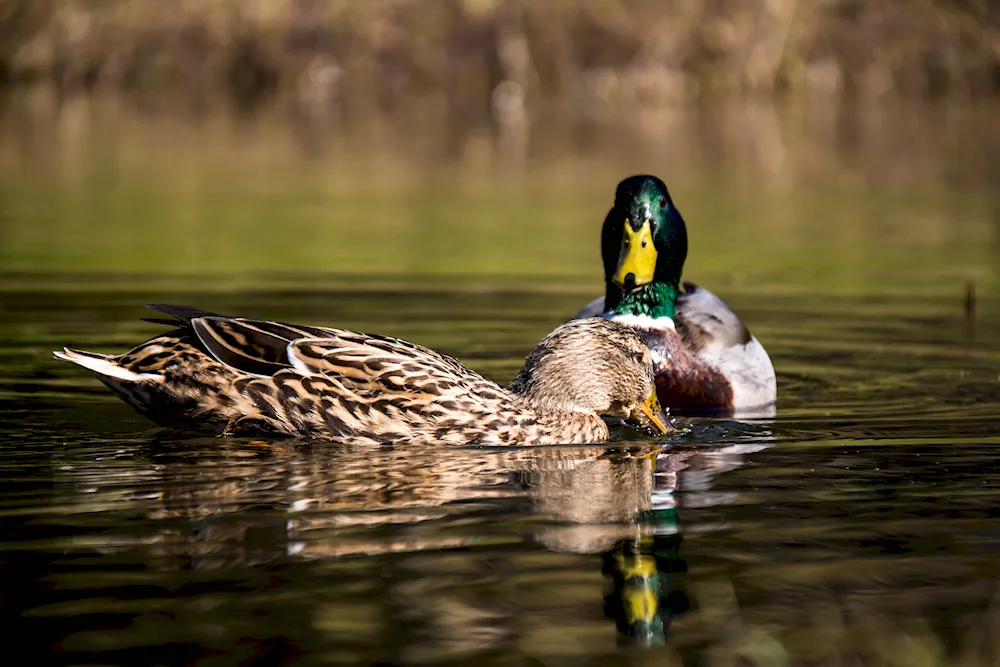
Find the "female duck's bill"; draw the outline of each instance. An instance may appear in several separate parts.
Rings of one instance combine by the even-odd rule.
[[[629,420],[638,426],[652,431],[656,433],[663,434],[673,430],[670,426],[666,415],[659,402],[657,393],[654,388],[646,400],[638,404],[635,409],[629,413]]]

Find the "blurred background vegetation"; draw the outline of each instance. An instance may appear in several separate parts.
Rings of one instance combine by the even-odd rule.
[[[495,94],[546,98],[563,97],[590,104],[654,103],[687,98],[707,91],[773,92],[841,91],[871,96],[894,92],[912,95],[992,93],[1000,82],[1000,2],[993,0],[556,0],[547,3],[524,0],[365,0],[85,0],[0,0],[0,70],[7,81],[54,80],[66,87],[143,89],[171,84],[199,92],[224,88],[243,98],[282,87],[307,97],[349,93],[396,104],[415,94],[442,93],[476,102]]]
[[[273,280],[266,273],[317,272],[399,283],[414,275],[462,286],[479,281],[600,291],[597,231],[621,177],[648,170],[666,179],[691,229],[690,278],[727,290],[963,291],[967,283],[991,291],[1000,247],[1000,201],[996,196],[1000,131],[995,90],[1000,80],[1000,0],[888,0],[440,0],[0,0],[0,269],[13,279],[68,274],[224,275],[232,284]]]

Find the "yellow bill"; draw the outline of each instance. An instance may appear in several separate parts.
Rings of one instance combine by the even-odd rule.
[[[657,251],[653,242],[651,227],[648,219],[638,230],[634,230],[626,219],[617,269],[612,281],[620,287],[624,286],[626,276],[631,273],[634,277],[634,285],[639,286],[652,282],[657,260]]]
[[[650,428],[659,433],[663,434],[675,430],[668,424],[668,420],[658,401],[655,388],[648,398],[643,402],[636,405],[630,417],[635,423],[642,427]]]
[[[647,555],[641,554],[636,554],[633,556],[626,556],[619,554],[616,558],[619,570],[626,581],[633,578],[650,579],[656,575],[656,570],[655,559]]]

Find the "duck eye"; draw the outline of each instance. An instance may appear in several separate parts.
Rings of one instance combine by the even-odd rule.
[[[641,247],[645,248],[647,245],[647,241],[645,240],[643,240],[641,244]]]
[[[641,352],[637,352],[634,356],[636,362],[640,364],[644,364],[645,362],[645,354]]]
[[[659,208],[661,209],[665,208],[667,203],[665,198],[661,197],[659,201]]]

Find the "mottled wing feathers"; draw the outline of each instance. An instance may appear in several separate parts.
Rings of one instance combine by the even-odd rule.
[[[150,340],[127,353],[104,362],[121,366],[128,381],[115,382],[113,388],[132,406],[162,423],[223,424],[227,431],[259,430],[391,444],[418,438],[436,442],[505,442],[511,437],[524,437],[535,420],[511,394],[449,357],[404,340],[337,329],[226,317],[193,308],[156,304],[150,307],[175,319],[163,322],[176,325],[176,330]],[[163,381],[141,383],[131,381],[153,373]]]
[[[291,325],[274,322],[208,316],[191,319],[191,326],[208,354],[234,370],[260,378],[237,383],[236,393],[252,401],[256,421],[289,427],[296,432],[350,438],[365,436],[379,442],[395,442],[417,431],[442,439],[452,438],[459,423],[511,407],[509,394],[456,360],[405,340],[338,329]]]
[[[495,385],[453,359],[417,345],[400,340],[345,331],[327,330],[338,335],[324,338],[300,339],[291,344],[290,353],[294,366],[303,371],[335,376],[359,389],[368,389],[394,393],[404,392],[431,397],[488,390]]]
[[[324,338],[330,336],[336,336],[341,330],[337,329],[303,325],[293,325],[271,321],[250,320],[238,317],[235,321],[247,324],[261,330],[283,338],[288,341],[306,337],[317,338]]]
[[[290,366],[286,351],[289,340],[259,328],[252,322],[219,317],[200,317],[192,320],[191,325],[204,347],[215,359],[237,370],[254,375],[269,376]]]
[[[389,337],[357,333],[339,329],[286,324],[278,322],[225,317],[194,308],[152,303],[151,308],[169,315],[190,326],[204,350],[216,360],[240,372],[268,378],[283,370],[293,370],[307,374],[324,374],[335,377],[352,388],[393,392],[414,392],[425,396],[444,395],[452,391],[472,391],[492,387],[491,383],[453,359],[418,345]],[[289,356],[290,344],[295,351]]]
[[[509,394],[456,361],[416,345],[397,340],[334,329],[324,329],[325,338],[304,337],[288,341],[276,334],[294,335],[300,327],[276,328],[286,326],[269,323],[266,332],[260,322],[204,318],[193,320],[193,325],[212,355],[240,369],[282,363],[282,369],[267,377],[245,377],[234,382],[232,394],[242,406],[240,418],[233,428],[269,426],[278,431],[391,444],[413,438],[417,432],[430,439],[464,441],[462,426],[474,423],[482,426],[487,415],[497,422],[498,415],[513,408]],[[498,422],[489,431],[494,438],[504,437],[499,429],[510,425]],[[274,359],[281,344],[285,343],[282,360]]]
[[[217,360],[241,372],[261,376],[270,376],[291,366],[287,353],[287,346],[291,341],[306,337],[325,336],[336,330],[305,326],[289,325],[276,322],[252,320],[211,315],[194,316],[187,320],[186,316],[205,311],[178,307],[163,307],[180,319],[187,321],[207,353]]]

